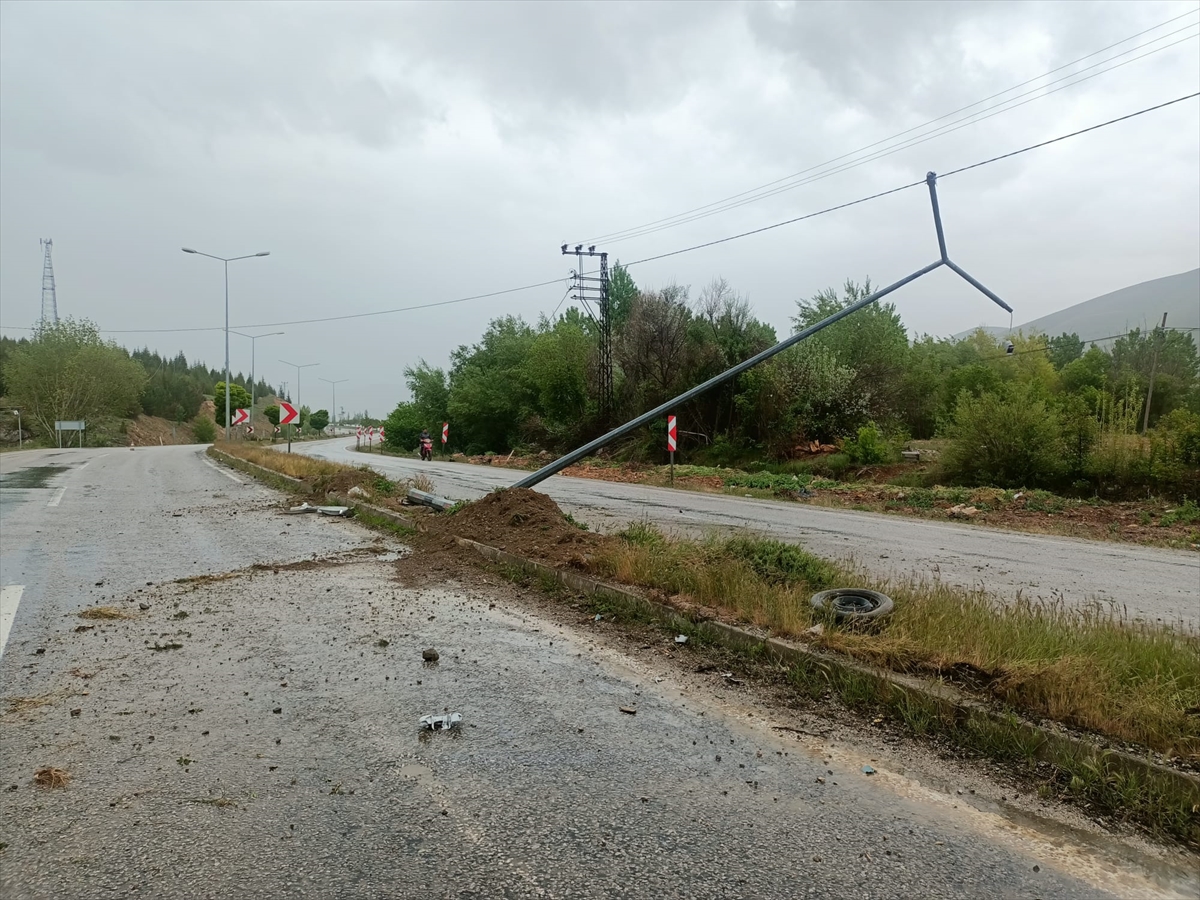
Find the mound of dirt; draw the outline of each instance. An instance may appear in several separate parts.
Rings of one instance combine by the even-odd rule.
[[[586,568],[591,556],[609,539],[586,531],[568,521],[556,503],[544,494],[521,488],[512,488],[492,493],[453,514],[431,518],[426,527],[427,534],[444,541],[457,537],[464,537],[521,556],[554,565]]]

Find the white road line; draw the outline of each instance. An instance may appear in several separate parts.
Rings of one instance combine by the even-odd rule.
[[[52,497],[47,504],[48,507],[58,507],[66,490],[66,486],[64,486],[57,489]]]
[[[82,471],[84,469],[90,464],[91,460],[89,460],[80,465],[76,470],[76,472]]]
[[[0,588],[0,654],[2,654],[10,632],[24,588],[24,585],[7,585]]]
[[[240,484],[244,483],[242,480],[230,472],[205,458],[201,457],[202,461],[211,468],[223,475]]]

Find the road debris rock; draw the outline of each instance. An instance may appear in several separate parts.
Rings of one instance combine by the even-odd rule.
[[[688,639],[687,635],[677,635],[673,641],[678,645],[682,645],[687,643]]]
[[[440,656],[437,650],[433,648],[428,648],[422,651],[422,657],[425,662],[436,662],[439,660]]]
[[[978,509],[974,506],[961,504],[957,504],[948,510],[948,515],[952,518],[961,518],[968,519],[973,517],[979,513]]]
[[[620,712],[630,715],[636,715],[637,711],[636,707],[628,706],[620,706]]]
[[[365,499],[370,496],[368,492],[358,484],[350,488],[347,493],[348,497]]]

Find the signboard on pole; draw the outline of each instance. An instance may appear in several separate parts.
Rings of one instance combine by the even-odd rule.
[[[299,412],[296,407],[284,401],[280,401],[279,404],[280,415],[279,424],[299,424]]]
[[[446,445],[448,441],[448,437],[449,427],[448,422],[444,422],[442,428],[441,442]]]
[[[245,434],[250,435],[254,434],[254,430],[253,426],[249,425],[248,424]]]
[[[677,446],[677,421],[676,416],[672,415],[668,417],[667,436],[667,440],[670,457],[670,483],[673,484],[674,472],[674,457]]]
[[[279,434],[281,431],[281,427],[277,425],[275,426],[274,427],[274,434]]]
[[[238,408],[233,411],[231,423],[233,425],[239,425],[246,424],[249,420],[249,410],[242,408]]]

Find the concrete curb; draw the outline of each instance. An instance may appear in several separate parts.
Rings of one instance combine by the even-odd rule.
[[[206,451],[208,456],[226,465],[274,486],[287,490],[301,489],[305,487],[302,481],[266,468],[226,453],[213,446]]]
[[[487,559],[511,565],[527,573],[548,577],[581,594],[602,598],[638,614],[649,616],[685,630],[703,633],[705,637],[737,651],[757,655],[763,653],[787,666],[817,667],[832,682],[847,676],[867,677],[901,694],[916,694],[937,707],[942,714],[969,728],[982,724],[1020,732],[1020,739],[1036,759],[1071,770],[1089,766],[1103,773],[1120,774],[1160,786],[1184,797],[1193,808],[1200,803],[1200,778],[1122,751],[1107,748],[1083,738],[1016,717],[1010,712],[996,710],[945,683],[937,683],[868,665],[849,658],[771,637],[766,637],[713,620],[696,620],[667,605],[653,601],[632,590],[607,584],[571,570],[561,570],[464,538],[456,538],[459,545],[473,549]]]

